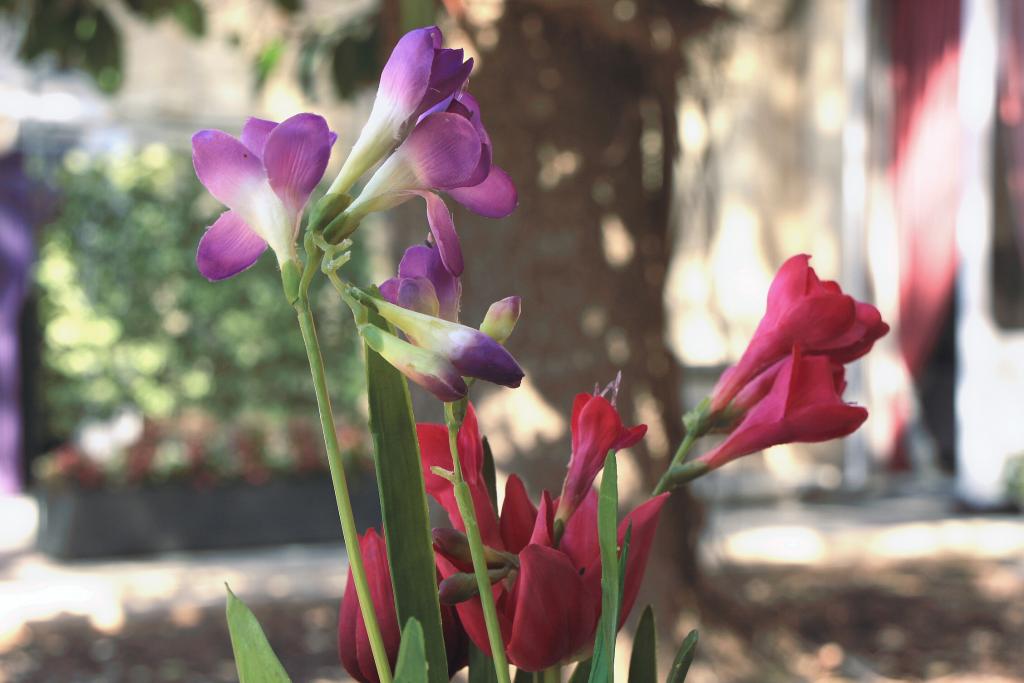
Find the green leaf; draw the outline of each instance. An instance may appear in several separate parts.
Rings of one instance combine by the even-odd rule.
[[[348,99],[355,95],[360,87],[377,82],[382,64],[379,59],[381,38],[378,21],[357,21],[347,26],[335,43],[324,46],[330,53],[332,79],[337,93],[342,99]]]
[[[274,38],[261,49],[253,65],[255,81],[255,87],[257,91],[263,87],[271,74],[278,64],[284,52],[285,44],[283,40],[279,38]]]
[[[206,30],[205,13],[201,5],[195,0],[178,0],[173,7],[172,11],[174,17],[189,33],[195,37],[200,37],[204,35]]]
[[[652,607],[648,605],[642,615],[636,631],[629,665],[628,683],[657,683],[656,632]]]
[[[411,618],[417,619],[423,629],[429,679],[433,683],[447,683],[447,661],[442,630],[434,558],[425,490],[415,423],[407,382],[401,374],[370,348],[366,346],[367,382],[371,431],[383,522],[399,623],[405,623]],[[369,322],[387,329],[387,323],[375,312],[368,310]]]
[[[592,659],[589,658],[578,663],[569,679],[568,683],[584,683],[588,680],[591,669]]]
[[[423,631],[419,622],[414,618],[410,618],[402,632],[400,648],[398,654],[394,676],[394,683],[428,683],[428,666],[425,651]]]
[[[496,683],[497,679],[494,667],[493,660],[471,642],[469,648],[468,679],[469,683]]]
[[[696,653],[696,648],[698,641],[698,631],[692,630],[684,640],[678,652],[667,679],[667,683],[683,683]]]
[[[617,465],[614,452],[609,452],[606,457],[599,495],[598,512],[598,528],[602,573],[602,607],[601,616],[596,634],[594,651],[589,679],[590,683],[612,683],[614,679],[614,652],[621,590],[619,576],[620,571],[617,543],[618,500],[617,491]]]
[[[483,437],[482,441],[483,447],[483,475],[491,503],[497,515],[498,509],[497,503],[496,472],[492,451],[487,438]]]
[[[427,26],[435,23],[437,11],[436,0],[400,0],[399,4],[400,20],[401,29],[403,33],[419,27]]]
[[[245,603],[236,597],[228,586],[228,593],[226,613],[234,655],[240,683],[290,683],[290,679],[272,649],[257,619]]]
[[[528,672],[521,669],[517,669],[515,676],[512,683],[534,683],[534,675],[532,672]]]

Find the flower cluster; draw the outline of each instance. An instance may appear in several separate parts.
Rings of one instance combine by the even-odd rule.
[[[463,61],[463,51],[441,48],[442,36],[437,26],[410,31],[397,44],[383,70],[370,117],[329,192],[345,192],[367,169],[384,159],[346,213],[350,222],[357,222],[368,213],[393,207],[416,196],[425,200],[430,232],[447,270],[456,277],[463,272],[463,258],[451,214],[438,192],[444,192],[476,214],[496,218],[507,216],[517,205],[517,191],[507,173],[492,163],[492,144],[481,119],[481,112],[475,99],[465,89],[474,60]]]
[[[866,409],[845,403],[841,397],[846,386],[844,365],[866,354],[889,329],[876,308],[843,293],[838,283],[820,280],[809,264],[809,255],[793,255],[781,266],[769,289],[766,312],[740,360],[722,374],[710,398],[710,425],[716,416],[728,426],[730,433],[723,443],[696,460],[713,470],[736,458],[782,443],[823,441],[845,436],[856,430],[867,418]]]
[[[408,249],[400,263],[397,276],[381,284],[380,291],[385,300],[375,299],[373,304],[382,317],[405,335],[407,342],[375,326],[365,325],[360,328],[366,343],[409,378],[429,391],[441,401],[450,402],[463,398],[469,389],[463,377],[477,378],[508,387],[517,387],[525,374],[502,344],[511,332],[519,315],[520,297],[509,297],[491,306],[480,331],[458,323],[462,283],[444,267],[439,248],[419,244]]]
[[[597,532],[597,494],[592,484],[607,451],[635,444],[645,433],[646,425],[625,428],[614,406],[601,396],[580,394],[575,399],[572,424],[573,448],[561,495],[555,499],[545,490],[537,507],[530,499],[520,478],[509,476],[500,515],[492,504],[484,476],[483,446],[475,413],[470,406],[456,442],[486,551],[504,644],[510,661],[526,671],[537,671],[586,656],[593,644],[601,609],[601,565]],[[435,472],[453,467],[446,426],[420,423],[418,430],[427,492],[446,510],[453,528],[434,529],[436,561],[441,578],[440,595],[442,603],[455,606],[461,627],[476,646],[490,655],[490,647],[465,534],[466,528],[450,481]],[[620,627],[633,607],[647,561],[665,495],[659,495],[638,506],[621,521],[617,534],[620,545],[630,528],[630,550],[625,572]],[[368,650],[365,630],[353,629],[355,595],[346,590],[340,627],[343,651]],[[375,681],[366,668],[353,665],[343,656],[347,671],[361,681]],[[450,663],[461,640],[455,629],[445,627]],[[384,610],[384,628],[394,628],[390,636],[398,637],[393,611]],[[388,651],[393,659],[398,649]]]
[[[339,652],[344,667],[360,682],[388,681],[401,652],[419,648],[418,672],[435,680],[446,659],[449,676],[467,663],[470,641],[491,660],[498,683],[509,683],[508,661],[525,672],[541,672],[589,656],[611,676],[615,630],[625,621],[635,601],[663,505],[672,489],[746,454],[781,443],[821,441],[847,435],[863,424],[868,411],[843,401],[846,364],[864,355],[888,330],[877,309],[844,293],[836,282],[819,280],[804,254],[784,263],[771,285],[765,314],[741,359],[721,376],[711,396],[683,419],[688,432],[653,494],[614,526],[614,496],[598,498],[593,484],[609,454],[640,442],[647,426],[626,426],[615,406],[618,379],[603,392],[576,395],[571,416],[572,450],[559,495],[544,491],[536,504],[518,476],[508,477],[500,512],[487,481],[485,449],[468,392],[474,379],[517,388],[525,373],[504,345],[518,322],[522,301],[514,295],[492,304],[478,329],[459,322],[464,257],[443,192],[481,216],[506,217],[518,203],[510,176],[492,162],[492,147],[477,101],[465,91],[473,63],[459,50],[443,48],[440,30],[429,26],[404,35],[385,64],[371,114],[325,197],[316,204],[307,225],[304,262],[295,251],[296,238],[310,194],[323,176],[336,136],[319,115],[299,114],[279,124],[250,118],[238,139],[219,131],[200,131],[192,140],[196,172],[203,184],[229,208],[205,233],[196,256],[200,271],[212,281],[232,276],[251,265],[269,245],[277,255],[288,300],[295,307],[312,371],[351,569],[339,616]],[[326,376],[308,296],[309,283],[319,266],[349,305],[367,348],[444,403],[446,424],[417,424],[418,452],[412,441],[413,418],[403,382],[373,380],[398,377],[387,365],[370,363],[370,409],[378,472],[402,473],[397,477],[382,476],[381,500],[386,520],[408,515],[404,529],[386,526],[386,539],[373,530],[357,538],[332,420]],[[365,216],[416,197],[425,200],[429,230],[426,243],[407,248],[394,276],[375,289],[356,287],[339,276],[353,233]],[[426,561],[433,543],[433,563],[415,570],[391,563],[408,542]],[[725,434],[724,441],[690,463],[685,460],[696,439],[714,430]],[[447,512],[451,526],[427,532],[427,494]],[[596,647],[603,605],[620,605],[618,624],[608,617],[603,662]],[[349,191],[376,166],[354,199]],[[400,458],[401,468],[387,470],[391,457]],[[623,575],[612,581],[617,556]],[[414,613],[405,626],[396,615]],[[390,440],[391,430],[406,437]]]

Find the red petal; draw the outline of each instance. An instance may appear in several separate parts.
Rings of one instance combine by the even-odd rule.
[[[570,517],[559,545],[560,549],[568,555],[577,568],[584,568],[589,566],[595,558],[599,558],[600,551],[597,522],[598,493],[592,489],[578,507],[574,514]]]
[[[530,537],[530,544],[536,544],[548,546],[552,546],[554,504],[548,491],[542,493],[541,503],[535,520],[535,524]]]
[[[500,520],[500,530],[505,550],[517,554],[529,542],[538,512],[530,499],[522,482],[516,475],[510,475],[506,484],[505,493]]]
[[[623,593],[619,624],[620,628],[628,616],[636,599],[646,567],[662,507],[668,498],[668,494],[662,494],[637,507],[619,524],[618,539],[622,544],[627,530],[632,523],[632,530],[623,589]]]
[[[600,602],[585,590],[581,576],[565,554],[549,547],[530,544],[520,554],[520,571],[512,633],[507,648],[510,661],[518,667],[528,671],[539,671],[562,662],[588,645],[597,623]]]

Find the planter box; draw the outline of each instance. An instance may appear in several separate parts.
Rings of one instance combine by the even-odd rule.
[[[146,554],[187,550],[204,550],[269,545],[341,541],[341,532],[333,490],[329,478],[275,480],[259,487],[237,482],[211,489],[200,490],[183,485],[128,489],[88,490],[76,489],[44,490],[37,492],[40,512],[37,549],[57,559],[78,559]],[[350,472],[349,483],[357,525],[361,530],[380,524],[379,502],[373,476],[359,472]]]

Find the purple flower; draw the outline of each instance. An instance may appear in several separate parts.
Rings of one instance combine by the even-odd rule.
[[[430,231],[446,269],[453,275],[461,275],[464,266],[458,238],[450,212],[437,192],[445,191],[476,213],[491,217],[501,217],[509,214],[517,205],[517,192],[507,173],[491,163],[490,140],[479,121],[479,114],[462,102],[475,103],[470,96],[463,94],[461,100],[453,99],[447,111],[429,114],[419,121],[409,136],[371,177],[362,191],[346,211],[356,221],[371,212],[389,209],[417,195],[425,200]]]
[[[417,196],[425,200],[432,239],[437,244],[445,267],[452,275],[461,275],[463,268],[462,254],[450,212],[436,192],[445,192],[477,214],[498,219],[507,215],[517,206],[517,190],[506,172],[492,163],[492,145],[475,99],[463,90],[472,66],[472,60],[462,62],[462,51],[440,49],[441,33],[436,27],[414,30],[400,40],[385,67],[371,115],[331,189],[330,193],[345,192],[364,172],[393,150],[345,213],[355,223],[369,213],[388,209]]]
[[[240,140],[220,130],[201,130],[192,137],[194,165],[198,178],[210,193],[229,208],[208,229],[199,243],[196,260],[200,272],[211,281],[228,278],[252,266],[269,244],[281,265],[295,257],[295,238],[306,202],[324,173],[336,135],[330,132],[324,118],[304,112],[279,123],[251,117],[244,126]]]
[[[473,59],[463,61],[463,50],[441,48],[443,37],[436,25],[410,31],[399,40],[382,71],[377,94],[369,117],[329,192],[346,192],[358,178],[395,148],[422,114],[440,105],[447,106],[447,102],[465,86],[473,65]]]
[[[407,249],[398,267],[398,276],[385,281],[379,288],[383,297],[392,303],[423,313],[432,314],[452,322],[458,322],[462,289],[460,280],[445,269],[436,248],[424,245],[417,245]]]
[[[400,264],[398,276],[383,283],[380,288],[384,300],[372,301],[380,314],[406,336],[407,342],[377,328],[361,329],[368,344],[410,379],[419,384],[443,401],[451,401],[463,397],[468,389],[462,377],[472,377],[511,387],[518,387],[524,374],[519,365],[501,343],[482,331],[460,324],[458,318],[462,284],[444,267],[438,248],[420,245],[408,248]],[[496,303],[502,310],[509,307],[509,301]]]

